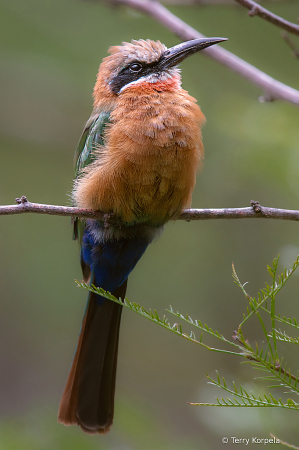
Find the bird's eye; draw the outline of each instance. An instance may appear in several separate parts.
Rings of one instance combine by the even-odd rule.
[[[131,72],[137,73],[141,71],[142,69],[142,65],[139,63],[133,63],[133,64],[129,66],[131,67],[129,67]]]

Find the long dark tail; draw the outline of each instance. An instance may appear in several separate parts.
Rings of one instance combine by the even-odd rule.
[[[108,300],[99,301],[99,296],[90,292],[87,308],[83,321],[76,352],[69,374],[65,389],[60,402],[58,417],[58,421],[66,425],[78,424],[84,431],[90,434],[101,433],[106,433],[112,424],[114,411],[114,397],[116,373],[119,332],[122,306]],[[124,299],[126,291],[127,280],[114,291],[113,296]]]

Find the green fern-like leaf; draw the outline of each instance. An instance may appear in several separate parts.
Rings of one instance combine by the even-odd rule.
[[[131,310],[153,322],[188,340],[198,344],[211,351],[214,351],[222,353],[227,353],[242,356],[242,353],[211,347],[202,342],[202,335],[199,341],[197,340],[193,331],[190,335],[183,332],[182,325],[175,323],[171,325],[166,317],[160,318],[157,311],[152,312],[151,310],[148,311],[137,303],[130,302],[126,297],[123,302],[112,295],[111,293],[92,285],[91,286],[84,282],[79,282],[76,280],[77,285],[89,291],[102,296]],[[200,321],[196,321],[193,325],[205,332],[219,339],[237,347],[240,347],[234,343],[227,340],[217,332],[214,331],[206,325],[202,325]],[[186,318],[179,313],[174,313],[172,307],[170,306],[169,312],[177,317],[186,321],[191,324],[190,317]]]
[[[299,410],[299,403],[294,402],[292,399],[288,399],[287,403],[283,403],[281,399],[275,399],[271,393],[268,397],[265,393],[263,397],[257,397],[247,391],[244,387],[240,385],[239,390],[234,382],[233,384],[233,389],[228,388],[224,378],[222,378],[222,384],[218,371],[217,374],[217,380],[212,379],[207,373],[208,383],[218,387],[232,395],[232,398],[222,398],[220,399],[216,397],[216,403],[197,403],[193,402],[188,404],[198,406],[215,406],[228,407],[226,406],[235,407],[278,407],[286,409],[292,409]]]
[[[299,345],[299,337],[292,337],[286,334],[285,331],[277,330],[275,330],[276,339],[286,342],[294,344]],[[269,337],[273,337],[273,332],[269,332]]]
[[[199,319],[193,320],[187,313],[185,316],[178,312],[174,312],[171,305],[168,312],[180,322],[184,322],[201,331],[199,340],[192,329],[190,334],[185,333],[181,324],[176,322],[171,324],[165,315],[161,318],[156,310],[147,310],[136,302],[131,302],[126,298],[122,301],[104,290],[93,285],[89,286],[83,282],[76,282],[79,286],[124,306],[129,309],[178,335],[211,351],[236,355],[245,359],[245,363],[252,365],[254,369],[265,372],[265,375],[254,379],[262,379],[270,382],[270,388],[281,388],[289,394],[299,395],[298,373],[295,377],[282,359],[278,357],[276,342],[278,340],[299,345],[299,338],[290,336],[283,331],[277,330],[275,323],[280,322],[299,330],[296,319],[289,319],[276,313],[276,296],[299,265],[299,255],[291,270],[286,270],[277,277],[278,258],[274,259],[272,266],[267,267],[269,273],[272,278],[272,285],[266,284],[264,288],[260,290],[256,298],[249,295],[245,289],[246,283],[241,283],[233,265],[233,280],[240,287],[248,302],[247,311],[232,339],[228,339],[222,334],[215,330],[207,324],[202,323]],[[272,394],[257,397],[245,390],[243,386],[238,387],[233,382],[233,389],[229,389],[224,378],[220,379],[218,372],[216,381],[208,377],[208,382],[228,392],[234,398],[216,399],[216,403],[191,403],[199,405],[246,407],[278,407],[299,410],[299,405],[290,397],[285,404],[281,399],[275,399]],[[264,334],[266,346],[262,344],[261,348],[256,344],[254,349],[243,335],[243,325],[249,320],[252,315],[256,315]],[[233,346],[236,351],[232,351],[210,346],[203,342],[203,338],[206,333],[226,345]],[[267,332],[267,327],[263,319],[264,312],[271,316],[271,330]],[[268,310],[268,299],[271,307]]]

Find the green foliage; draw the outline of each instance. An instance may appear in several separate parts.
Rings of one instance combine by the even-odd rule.
[[[201,332],[198,339],[193,330],[188,334],[184,332],[181,323],[171,323],[164,315],[161,319],[156,310],[152,311],[147,311],[137,303],[131,302],[126,298],[123,302],[101,288],[90,286],[83,282],[77,282],[78,286],[85,288],[110,300],[116,302],[178,335],[190,341],[200,345],[211,351],[235,355],[245,359],[245,362],[250,364],[256,369],[266,372],[264,376],[258,378],[270,382],[269,388],[279,388],[293,396],[299,396],[298,374],[294,375],[283,360],[282,356],[278,353],[277,341],[281,341],[286,343],[299,344],[299,337],[291,337],[284,331],[276,329],[276,321],[295,328],[299,329],[296,319],[289,319],[276,313],[276,297],[299,265],[299,255],[291,268],[280,275],[277,274],[278,258],[274,259],[272,266],[266,266],[273,282],[261,289],[256,297],[251,297],[244,288],[245,284],[241,283],[233,266],[233,279],[245,296],[249,304],[241,322],[230,340],[199,320],[193,320],[189,315],[185,316],[178,312],[174,312],[171,306],[168,312],[181,321],[185,322]],[[230,394],[232,398],[216,398],[217,403],[191,403],[192,405],[234,407],[276,407],[299,410],[299,404],[292,398],[288,398],[283,402],[281,398],[277,399],[270,393],[257,396],[248,392],[242,385],[238,388],[233,381],[233,389],[228,387],[224,378],[221,379],[217,371],[217,380],[212,379],[207,373],[209,383],[222,389]],[[254,347],[245,338],[243,331],[243,326],[253,315],[257,316],[262,330],[264,334],[266,346],[260,348],[256,343]],[[209,346],[203,342],[204,333],[210,335],[222,343],[233,348],[232,350]],[[264,316],[270,315],[271,330],[267,332],[267,327]]]
[[[290,409],[299,409],[299,404],[295,403],[292,399],[288,399],[287,403],[285,405],[282,401],[280,397],[277,401],[272,394],[269,395],[263,394],[263,396],[256,396],[252,393],[248,393],[246,389],[242,385],[238,388],[233,381],[233,389],[229,389],[227,386],[224,378],[221,380],[219,375],[217,371],[217,380],[214,380],[207,375],[210,384],[217,386],[229,393],[233,396],[233,399],[227,398],[226,399],[222,398],[216,398],[217,403],[190,403],[191,405],[208,406],[221,406],[228,407],[226,406],[243,407],[280,407]]]

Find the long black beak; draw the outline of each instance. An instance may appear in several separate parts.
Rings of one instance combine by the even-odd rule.
[[[177,65],[185,59],[190,56],[210,46],[218,43],[227,40],[227,38],[202,38],[200,39],[196,39],[181,43],[165,51],[161,58],[159,62],[159,68],[164,69]]]

